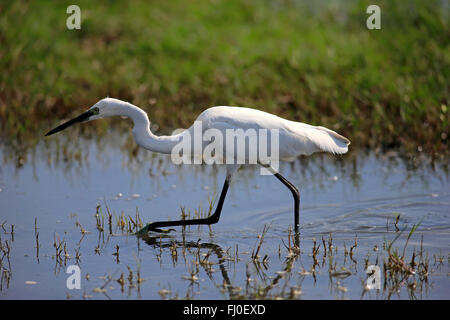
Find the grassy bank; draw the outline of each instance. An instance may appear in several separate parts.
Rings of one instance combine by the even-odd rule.
[[[202,110],[211,105],[235,105],[259,108],[294,120],[327,126],[349,137],[354,146],[403,147],[411,151],[420,150],[433,153],[448,151],[450,88],[450,59],[448,1],[334,1],[312,5],[307,1],[142,1],[128,3],[116,1],[76,1],[81,8],[81,30],[67,30],[66,23],[68,1],[2,1],[0,9],[0,116],[4,144],[28,146],[41,139],[42,134],[61,119],[75,115],[106,95],[127,100],[145,109],[153,121],[166,133],[173,129],[189,125]],[[377,3],[381,8],[382,30],[366,29],[366,6]],[[91,126],[103,133],[109,125],[118,125],[118,121],[101,123]]]

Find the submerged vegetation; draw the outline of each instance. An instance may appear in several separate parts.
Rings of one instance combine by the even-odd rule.
[[[11,207],[3,208],[6,215],[0,222],[0,296],[22,297],[38,286],[40,298],[57,294],[71,298],[123,298],[127,296],[166,299],[188,298],[267,299],[342,298],[383,299],[448,298],[448,291],[441,292],[449,278],[447,236],[437,239],[449,229],[444,208],[448,203],[450,92],[450,38],[448,4],[444,1],[274,1],[270,0],[152,1],[76,1],[81,9],[81,30],[66,29],[68,1],[5,1],[0,2],[0,163],[0,193]],[[326,126],[349,137],[355,149],[372,148],[374,153],[352,152],[343,158],[318,155],[313,162],[301,158],[286,167],[315,197],[336,181],[348,181],[349,194],[379,177],[389,177],[362,189],[387,188],[385,192],[362,195],[363,201],[347,208],[328,193],[330,207],[302,204],[308,215],[299,238],[288,226],[292,219],[272,222],[284,208],[267,208],[260,220],[247,206],[250,222],[235,212],[237,228],[190,226],[158,233],[138,232],[152,219],[169,214],[170,196],[179,183],[190,183],[188,171],[213,176],[202,165],[183,171],[161,155],[141,151],[126,133],[130,123],[122,120],[97,121],[46,141],[42,135],[59,121],[76,115],[107,95],[129,101],[148,111],[154,133],[169,134],[178,127],[187,127],[203,109],[215,105],[235,105],[258,108],[293,120]],[[69,190],[61,205],[40,207],[31,196],[53,191],[72,181],[106,168],[109,158],[117,166]],[[138,175],[157,184],[161,177],[169,191],[137,182],[144,201],[127,205],[115,201],[139,200],[140,194],[128,193],[124,180],[112,180],[119,190],[100,184],[120,168],[126,168],[127,182]],[[181,219],[209,217],[218,198],[211,189],[211,198],[180,209]],[[65,268],[72,263],[83,268],[83,291],[64,291]],[[366,7],[377,3],[382,9],[382,30],[366,29]],[[367,288],[368,266],[379,265],[382,282],[379,291]],[[254,172],[243,172],[239,177],[249,184],[236,191],[244,201],[242,189],[257,193]],[[15,190],[13,177],[22,166],[37,181],[32,187],[26,174]],[[65,178],[48,189],[43,188],[48,183],[45,168]],[[417,183],[438,185],[433,188],[418,187],[404,193],[396,191]],[[423,217],[432,221],[430,229],[416,221]],[[177,200],[184,207],[194,192]],[[407,198],[388,200],[391,191]],[[95,145],[93,137],[101,139],[111,131],[115,133]],[[85,200],[70,192],[80,187]],[[194,179],[193,188],[210,188]],[[333,228],[340,219],[348,221],[340,228]],[[122,157],[107,151],[120,148]],[[29,201],[31,208],[16,203]],[[377,165],[362,165],[375,159]],[[94,184],[103,190],[86,188]]]
[[[81,231],[82,237],[76,244],[53,233],[53,254],[39,255],[39,245],[43,252],[51,252],[50,243],[37,245],[36,264],[54,261],[55,276],[68,266],[74,264],[85,268],[82,257],[94,248],[95,254],[91,261],[112,254],[110,265],[104,265],[102,269],[91,270],[84,275],[83,291],[78,298],[88,299],[106,297],[135,296],[139,298],[158,296],[163,299],[191,299],[205,294],[201,290],[211,290],[223,298],[232,299],[300,299],[313,294],[323,296],[327,291],[323,289],[324,283],[328,281],[328,296],[340,299],[349,297],[365,299],[426,298],[436,278],[446,273],[445,256],[439,253],[430,253],[424,246],[424,236],[422,232],[419,246],[408,245],[410,240],[418,237],[417,232],[420,222],[412,226],[405,225],[402,230],[387,227],[386,234],[394,239],[383,243],[370,243],[355,236],[351,239],[330,233],[317,238],[303,237],[298,241],[289,229],[280,239],[271,232],[270,225],[266,225],[256,234],[254,247],[242,242],[224,246],[218,241],[192,240],[193,235],[185,228],[177,235],[151,233],[137,237],[136,248],[132,248],[134,258],[130,259],[130,247],[122,253],[119,244],[127,244],[122,240],[134,234],[132,229],[123,228],[119,223],[114,227],[113,216],[105,204],[104,208],[99,205],[89,227],[93,232],[86,231],[77,222],[74,229],[65,234],[70,238],[71,233]],[[14,265],[9,261],[15,246],[13,228],[3,222],[0,231],[0,267],[1,271],[0,294],[8,291],[12,281],[18,281],[14,275]],[[156,263],[163,271],[167,265],[172,266],[174,276],[170,277],[167,283],[160,283],[151,270],[143,269],[142,265],[148,266]],[[371,288],[369,279],[374,273],[367,272],[378,267],[379,288]],[[127,224],[140,220],[137,211],[135,217],[123,216],[116,221]],[[143,261],[141,257],[147,244],[153,253]],[[27,280],[24,284],[40,286],[36,280]],[[67,299],[79,296],[74,292],[67,292]],[[113,274],[109,271],[113,265],[120,266]],[[403,242],[402,249],[393,246],[399,242]],[[113,229],[124,234],[113,233],[106,229]],[[251,243],[255,235],[248,235]],[[74,254],[70,254],[70,248],[74,248]],[[123,254],[126,262],[120,262]],[[211,281],[212,287],[204,286]],[[38,229],[36,219],[34,229]],[[180,290],[186,287],[186,293]],[[95,248],[90,247],[98,242]],[[403,235],[409,230],[407,237]]]
[[[244,168],[233,182],[225,214],[219,223],[213,226],[187,226],[165,233],[134,235],[150,221],[209,217],[217,199],[217,184],[223,173],[219,168],[208,166],[176,166],[162,155],[140,152],[134,158],[110,147],[109,143],[118,143],[119,138],[100,144],[80,138],[65,151],[53,145],[48,149],[42,148],[19,170],[12,164],[4,164],[0,177],[0,195],[4,213],[0,222],[0,297],[8,298],[107,299],[142,298],[149,299],[331,299],[383,299],[448,298],[449,266],[447,262],[449,236],[448,201],[448,167],[438,165],[434,170],[429,163],[421,162],[418,168],[408,166],[396,156],[352,152],[346,160],[320,154],[312,160],[299,159],[292,163],[282,163],[281,170],[293,181],[301,182],[303,199],[300,237],[292,232],[292,200],[287,192],[278,185],[273,177],[259,177],[256,168]],[[66,290],[67,268],[76,264],[82,271],[81,290]],[[367,288],[367,271],[372,264],[380,267],[381,285],[380,290]],[[79,162],[70,160],[74,147],[80,150]]]
[[[0,117],[2,142],[19,151],[38,142],[45,131],[59,120],[76,115],[106,95],[127,100],[145,109],[154,123],[153,129],[166,128],[168,134],[175,128],[188,126],[203,109],[215,105],[235,105],[259,108],[293,120],[325,125],[349,137],[354,146],[402,147],[411,152],[423,151],[435,155],[448,151],[450,72],[448,9],[443,1],[333,1],[329,2],[287,1],[222,1],[198,2],[166,1],[147,2],[142,0],[127,3],[111,1],[76,1],[81,9],[81,30],[67,30],[66,25],[68,1],[3,1],[0,5]],[[378,4],[382,11],[382,30],[368,30],[365,25],[368,15],[365,10],[369,4]],[[80,129],[88,135],[92,129],[101,134],[107,132],[108,122],[100,122]],[[120,121],[113,121],[114,126],[122,126]]]

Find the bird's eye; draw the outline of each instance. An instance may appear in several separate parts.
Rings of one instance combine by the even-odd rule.
[[[96,107],[92,109],[92,111],[94,115],[98,115],[99,113],[99,109],[100,108]]]

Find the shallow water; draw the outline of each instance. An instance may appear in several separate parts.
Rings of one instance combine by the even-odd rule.
[[[319,155],[281,166],[281,173],[301,189],[301,211],[300,254],[288,253],[294,239],[288,236],[293,223],[293,201],[289,190],[271,176],[260,176],[258,168],[250,167],[240,170],[231,184],[219,223],[210,227],[191,227],[183,231],[181,227],[167,234],[152,233],[149,237],[138,238],[116,226],[121,214],[135,218],[137,210],[143,222],[180,218],[181,206],[193,217],[198,209],[207,211],[209,200],[219,193],[225,174],[223,168],[207,166],[173,166],[169,157],[126,148],[127,141],[114,136],[100,143],[78,139],[70,142],[70,149],[64,149],[64,142],[39,144],[35,150],[18,159],[1,149],[0,190],[0,236],[4,249],[7,240],[10,248],[8,256],[3,251],[0,299],[114,299],[139,298],[150,299],[173,298],[215,299],[230,298],[363,299],[450,298],[449,259],[450,245],[450,184],[447,164],[432,165],[425,159],[414,166],[407,164],[394,153],[380,155],[353,152],[343,157]],[[387,258],[386,244],[400,234],[393,247],[402,253],[409,230],[421,221],[405,248],[405,261],[410,262],[413,252],[417,263],[419,250],[427,267],[426,277],[417,272],[397,281],[383,273],[383,263]],[[367,265],[376,264],[381,267],[381,290],[364,290]],[[68,290],[66,268],[74,264],[81,269],[81,290]],[[112,214],[112,235],[108,227],[98,231],[95,217],[98,204],[99,215],[105,216],[108,209]],[[269,226],[259,251],[259,259],[251,259],[257,249],[264,226]],[[55,240],[63,245],[67,254],[57,258]],[[36,235],[37,231],[39,248],[37,252]],[[311,254],[318,245],[316,255]]]

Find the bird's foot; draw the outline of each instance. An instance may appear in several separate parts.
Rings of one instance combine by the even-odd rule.
[[[169,232],[174,231],[176,230],[171,228],[169,229],[163,229],[157,228],[153,226],[152,227],[153,223],[148,223],[148,224],[135,233],[134,235],[140,236],[147,235],[150,231],[154,232],[163,233],[171,233]]]

